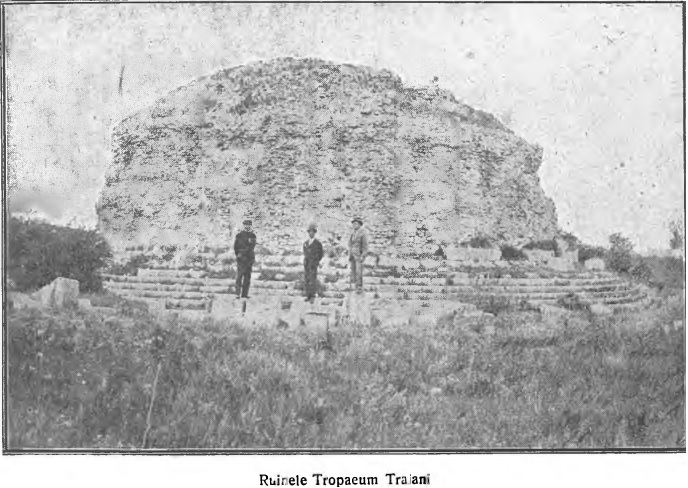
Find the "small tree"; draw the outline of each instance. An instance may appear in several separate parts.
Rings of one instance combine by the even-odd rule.
[[[630,240],[619,233],[614,233],[609,236],[610,248],[608,258],[608,263],[609,268],[620,273],[626,273],[630,271],[633,265],[632,253],[633,251],[633,246]]]
[[[19,291],[28,291],[37,289],[51,282],[59,276],[78,280],[81,286],[81,291],[99,291],[102,286],[100,272],[112,256],[111,250],[106,240],[94,230],[78,229],[54,225],[42,221],[26,220],[11,217],[8,222],[7,259],[7,274]]]
[[[675,250],[683,249],[684,245],[685,233],[685,225],[683,220],[675,220],[669,223],[671,235],[670,244],[670,249]]]

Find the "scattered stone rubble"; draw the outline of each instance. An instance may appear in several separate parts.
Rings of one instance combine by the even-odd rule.
[[[314,304],[305,304],[300,283],[303,271],[301,257],[271,255],[257,258],[252,279],[251,300],[240,300],[235,297],[233,278],[214,278],[202,269],[140,269],[137,275],[105,275],[105,288],[126,297],[149,303],[153,309],[165,313],[180,312],[191,317],[211,316],[218,320],[235,320],[247,325],[323,330],[346,321],[385,327],[414,327],[419,330],[432,326],[441,319],[452,320],[484,316],[491,307],[528,305],[535,310],[562,310],[556,307],[560,300],[573,296],[588,304],[591,311],[597,314],[608,314],[612,307],[635,306],[648,296],[643,290],[611,273],[580,270],[563,271],[497,261],[455,261],[422,257],[380,257],[365,270],[363,296],[351,292],[346,258],[325,258],[319,274],[320,295]],[[476,259],[477,254],[471,252],[471,258]]]

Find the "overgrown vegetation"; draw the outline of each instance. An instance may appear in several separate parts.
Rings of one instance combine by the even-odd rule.
[[[133,256],[123,263],[113,263],[108,269],[109,273],[117,275],[136,275],[138,270],[139,269],[148,267],[150,263],[150,258],[143,254],[138,254]]]
[[[578,249],[579,251],[579,261],[581,263],[594,258],[605,259],[607,252],[606,248],[602,246],[597,246],[581,243]]]
[[[50,283],[58,277],[63,277],[78,280],[82,291],[97,291],[103,288],[99,271],[105,267],[112,255],[109,245],[96,231],[52,225],[45,222],[11,217],[8,222],[7,276],[19,291],[32,291]]]
[[[506,245],[501,247],[501,259],[508,261],[522,261],[527,259],[526,254],[522,250],[512,246]]]
[[[651,310],[618,313],[601,320],[582,313],[555,320],[533,312],[504,312],[496,318],[475,318],[443,321],[423,333],[346,325],[320,335],[296,331],[241,327],[235,324],[208,321],[192,323],[155,319],[133,302],[113,301],[113,312],[73,311],[58,314],[24,310],[9,312],[7,325],[8,381],[7,441],[10,448],[50,447],[111,448],[379,448],[564,447],[685,446],[685,346],[683,328],[671,325],[683,320],[683,303]],[[533,330],[546,330],[546,338],[531,334]]]
[[[543,240],[530,242],[523,247],[523,249],[530,250],[556,251],[557,247],[555,241],[551,239]]]
[[[494,242],[488,237],[483,235],[479,235],[473,237],[467,241],[460,243],[460,246],[465,247],[485,249],[489,249],[494,247]]]
[[[607,266],[612,270],[621,273],[629,273],[633,265],[633,246],[630,240],[618,233],[614,233],[609,236],[610,247],[607,256]]]
[[[580,239],[574,234],[570,232],[563,232],[560,236],[567,244],[568,245],[570,249],[575,249],[579,247],[580,243]]]

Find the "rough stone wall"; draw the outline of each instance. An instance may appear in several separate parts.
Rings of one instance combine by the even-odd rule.
[[[304,59],[288,58],[225,69],[172,91],[150,107],[122,121],[113,132],[114,155],[98,207],[100,228],[116,247],[140,243],[220,246],[227,245],[245,217],[252,217],[259,241],[269,247],[300,246],[308,222],[317,222],[320,237],[327,245],[346,244],[351,217],[359,214],[365,221],[374,246],[380,250],[402,250],[459,242],[481,233],[503,243],[552,238],[557,232],[555,207],[540,188],[538,173],[543,151],[515,135],[492,116],[457,101],[451,93],[433,88],[408,88],[390,71]]]

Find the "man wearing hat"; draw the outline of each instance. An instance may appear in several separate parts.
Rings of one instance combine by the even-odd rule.
[[[363,293],[363,264],[368,251],[368,235],[362,227],[363,223],[361,217],[357,217],[352,220],[353,230],[349,240],[349,257],[351,269],[351,282],[355,287],[358,294]]]
[[[235,238],[234,249],[237,261],[236,292],[238,298],[248,298],[252,268],[255,258],[254,250],[256,242],[256,235],[251,231],[252,221],[248,219],[243,221],[244,229],[237,234]]]
[[[315,224],[310,224],[307,231],[310,238],[303,243],[304,263],[304,278],[306,301],[312,302],[315,298],[317,283],[317,270],[320,262],[323,256],[323,246],[315,237],[317,230]]]

